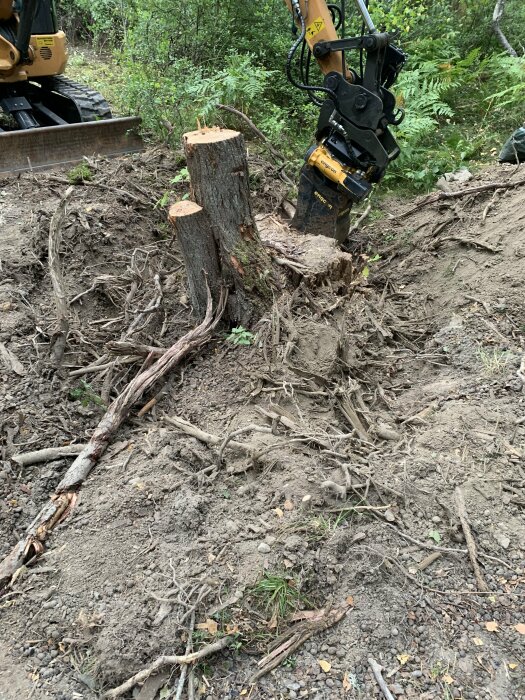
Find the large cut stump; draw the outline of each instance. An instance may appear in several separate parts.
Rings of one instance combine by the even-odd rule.
[[[248,325],[258,317],[271,300],[272,292],[269,283],[271,272],[271,261],[260,239],[251,208],[247,159],[243,136],[235,131],[223,129],[201,129],[184,135],[184,146],[191,182],[194,202],[180,202],[170,207],[169,218],[175,229],[187,271],[190,300],[197,314],[202,316],[205,310],[206,293],[203,271],[206,275],[214,298],[218,298],[220,285],[226,286],[230,292],[227,315],[232,323]]]

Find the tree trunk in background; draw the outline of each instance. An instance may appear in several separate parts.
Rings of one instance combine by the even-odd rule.
[[[501,45],[508,54],[514,57],[518,57],[518,55],[507,39],[500,26],[500,23],[504,13],[506,0],[498,0],[496,3],[492,20],[492,27],[493,31]]]
[[[184,146],[195,202],[181,202],[170,208],[170,219],[176,230],[187,270],[190,297],[196,312],[202,316],[203,302],[206,297],[203,269],[207,275],[213,296],[217,298],[219,278],[230,293],[226,314],[233,324],[249,326],[272,301],[272,292],[269,282],[271,271],[271,261],[260,239],[251,209],[247,159],[243,136],[239,132],[223,129],[203,129],[184,135]]]

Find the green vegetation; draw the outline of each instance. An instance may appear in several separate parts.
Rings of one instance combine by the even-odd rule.
[[[479,346],[478,355],[483,369],[483,373],[488,377],[500,374],[506,371],[511,358],[510,354],[495,347],[490,349]]]
[[[81,379],[79,385],[79,386],[69,392],[70,399],[80,401],[81,405],[85,408],[89,407],[91,404],[105,409],[106,407],[101,397],[94,392],[90,384]]]
[[[88,164],[83,161],[73,168],[67,175],[68,180],[72,184],[80,184],[85,181],[89,181],[92,179],[93,175],[92,171]]]
[[[276,574],[265,573],[263,577],[254,587],[252,591],[254,597],[262,608],[278,621],[283,619],[293,612],[297,610],[302,603],[306,604],[308,602],[301,593],[295,581],[287,577]]]
[[[155,138],[179,146],[181,133],[200,125],[222,124],[244,128],[235,116],[216,108],[221,102],[242,110],[284,151],[293,167],[299,168],[304,151],[312,141],[318,109],[287,83],[284,67],[287,53],[292,41],[290,17],[282,0],[260,0],[256,3],[237,0],[219,3],[214,0],[158,0],[153,4],[115,0],[61,0],[60,6],[64,26],[70,35],[104,53],[109,70],[97,71],[88,53],[73,61],[72,72],[77,79],[83,78],[105,93],[120,111],[140,113],[147,131]],[[490,29],[494,0],[370,0],[370,8],[378,26],[399,32],[399,44],[410,56],[395,88],[399,106],[406,108],[407,118],[396,131],[403,153],[386,177],[386,186],[412,190],[427,190],[441,174],[462,165],[472,166],[492,159],[504,141],[524,121],[523,104],[525,97],[525,57],[515,58],[503,52]],[[524,52],[525,4],[520,0],[507,0],[502,27],[517,52]],[[360,31],[358,21],[347,27],[348,31]]]
[[[247,330],[243,326],[232,328],[232,329],[226,340],[234,345],[239,346],[249,346],[253,344],[255,338],[254,334]]]

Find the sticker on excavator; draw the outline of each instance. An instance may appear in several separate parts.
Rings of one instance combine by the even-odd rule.
[[[55,45],[55,41],[54,37],[50,36],[46,37],[37,37],[36,39],[36,43],[39,48],[44,47],[54,47]]]
[[[308,24],[306,31],[306,35],[308,39],[312,39],[324,29],[326,25],[322,17],[318,17],[317,19],[313,21],[309,26]]]

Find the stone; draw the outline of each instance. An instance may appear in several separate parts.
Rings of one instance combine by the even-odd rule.
[[[257,549],[259,553],[263,554],[267,554],[271,552],[271,548],[266,542],[262,542],[258,545]]]

